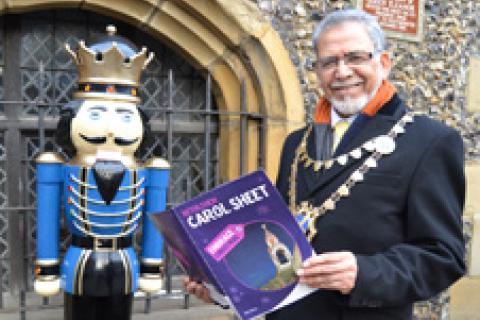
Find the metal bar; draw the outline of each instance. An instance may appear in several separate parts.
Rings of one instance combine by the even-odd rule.
[[[26,225],[27,227],[28,220],[27,216],[28,212],[26,212],[19,216],[21,220],[21,225],[23,225],[24,231],[22,235],[23,242],[22,249],[22,254],[24,258],[24,262],[23,263],[24,267],[22,271],[23,271],[23,280],[20,286],[19,306],[20,320],[26,320],[26,292],[28,289],[28,276],[27,272],[28,254],[28,239],[27,234],[25,231]]]
[[[266,163],[265,162],[265,155],[266,143],[265,145],[266,137],[266,132],[265,127],[266,129],[266,119],[262,117],[259,122],[259,139],[258,160],[258,166],[262,168],[265,168]]]
[[[174,83],[173,74],[173,70],[169,68],[168,75],[168,104],[169,112],[166,113],[167,125],[167,159],[170,164],[173,160],[173,139],[172,112],[170,112],[173,108],[173,89]],[[168,254],[166,256],[166,291],[169,295],[172,291],[172,276],[170,268],[171,253],[167,250]],[[171,199],[172,193],[172,189],[171,184],[168,190],[168,199]]]
[[[204,114],[208,111],[200,109],[184,109],[164,108],[160,109],[154,108],[147,108],[149,107],[143,109],[147,111],[152,110],[156,112],[165,113],[171,112],[178,113],[187,113]],[[258,117],[263,117],[263,114],[254,112],[224,111],[215,109],[211,109],[208,113],[218,115],[220,114],[225,115],[234,115],[243,113],[253,118]],[[28,105],[35,105],[39,104],[39,101],[34,101],[12,100],[0,100],[0,105],[16,105],[14,106],[21,105],[25,106]],[[65,105],[61,103],[45,102],[44,105],[51,107],[60,107]]]
[[[32,289],[32,277],[34,273],[31,267],[34,265],[35,251],[35,245],[32,241],[32,225],[34,222],[32,217],[35,217],[36,211],[36,207],[31,206],[29,210],[21,210],[29,207],[18,207],[17,214],[21,215],[23,220],[23,244],[24,252],[23,250],[24,262],[24,290],[27,292]],[[27,170],[22,170],[21,174],[22,184],[26,190],[29,183],[29,179],[28,175]],[[29,202],[29,192],[23,192],[22,204],[27,205],[32,205],[33,203]],[[28,164],[28,160],[24,160],[21,165],[24,169]]]
[[[26,293],[24,289],[23,288],[20,292],[19,307],[20,318],[21,320],[25,320],[26,318]]]
[[[190,305],[190,295],[187,293],[185,293],[184,296],[184,309],[189,309]]]
[[[182,190],[185,190],[185,195],[186,199],[190,199],[192,196],[192,179],[190,174],[189,174],[186,179],[183,180],[183,186]],[[195,163],[197,161],[193,161],[189,159],[188,163],[186,163],[191,170],[191,162]],[[177,164],[185,164],[186,161],[176,161]],[[191,171],[188,172],[191,173]]]
[[[45,67],[42,60],[40,61],[39,68],[39,74],[40,80],[39,78],[40,96],[40,103],[37,105],[38,109],[38,121],[39,143],[39,151],[41,152],[45,151],[45,130],[44,126],[45,114],[45,108],[49,106],[43,105],[46,103],[45,81]]]
[[[0,309],[2,309],[4,308],[3,293],[4,289],[3,291],[3,259],[0,259]]]
[[[13,129],[18,129],[24,131],[38,132],[38,119],[29,119],[16,121],[15,123],[10,122],[6,119],[0,119],[0,130]],[[205,123],[201,120],[191,121],[191,122],[180,120],[172,121],[172,126],[175,127],[175,132],[186,133],[192,133],[203,134]],[[151,120],[149,123],[153,132],[166,132],[166,121],[162,120]],[[45,132],[51,132],[55,130],[58,122],[58,118],[46,118],[44,121],[44,128]],[[218,130],[218,125],[214,123],[211,123],[211,132],[216,133]]]
[[[204,142],[205,146],[204,169],[204,192],[209,190],[210,166],[210,154],[211,146],[210,148],[211,138],[210,126],[211,122],[211,117],[210,113],[211,109],[211,75],[209,72],[207,76],[206,87],[206,91],[205,112],[206,110],[205,117],[205,121]]]
[[[157,113],[164,113],[187,114],[206,115],[207,111],[200,109],[176,109],[164,108],[160,109],[148,108],[143,109],[147,111],[151,110]],[[213,109],[208,112],[208,114],[213,115],[244,115],[248,117],[248,119],[257,119],[265,117],[260,113],[244,111],[225,111]],[[19,105],[26,105],[26,103],[19,101],[11,101],[11,103],[4,103],[4,101],[0,101],[0,105],[14,105],[15,108]],[[46,119],[47,123],[50,121],[58,121],[59,117],[57,116],[53,116]],[[45,106],[48,107],[63,106],[63,104],[56,104],[46,103]],[[35,121],[36,124],[38,120],[22,119],[18,119],[21,121],[30,122]],[[39,102],[27,103],[30,104],[35,105]]]
[[[265,116],[261,113],[253,112],[248,112],[247,110],[243,111],[242,110],[238,111],[228,111],[213,109],[207,112],[206,110],[198,109],[178,109],[164,108],[160,109],[152,108],[146,108],[143,110],[147,111],[150,110],[154,111],[158,113],[165,113],[172,112],[178,114],[185,114],[191,113],[203,115],[207,113],[214,115],[243,115],[241,114],[247,115],[249,119],[262,118]]]
[[[5,24],[9,26],[9,32],[6,32],[4,40],[5,54],[4,56],[5,62],[3,73],[4,97],[6,101],[17,101],[22,99],[21,89],[22,87],[21,68],[19,54],[21,47],[21,24],[18,17],[6,15]],[[5,160],[8,164],[6,167],[6,188],[5,192],[8,200],[8,204],[13,207],[20,205],[20,191],[19,187],[21,183],[19,172],[21,172],[21,156],[22,152],[21,135],[20,130],[16,128],[8,128],[4,133]],[[22,230],[21,218],[16,212],[10,211],[8,214],[8,223],[9,227],[8,238],[8,246],[10,254],[10,290],[14,293],[19,294],[22,288],[24,264],[22,252],[22,243],[18,239],[23,239]],[[4,109],[6,118],[12,122],[17,121],[23,109],[14,104],[7,104]]]
[[[21,215],[23,230],[22,236],[23,242],[22,240],[23,245],[22,246],[23,264],[24,268],[23,269],[23,281],[21,290],[27,291],[29,288],[29,274],[28,269],[30,265],[29,262],[30,243],[28,234],[30,230],[28,220],[28,213],[30,212],[26,212]],[[22,176],[22,180],[23,185],[27,185],[26,182],[25,172]],[[26,198],[25,192],[23,198]]]
[[[175,133],[182,133],[203,134],[206,130],[205,124],[205,120],[201,121],[191,121],[191,122],[179,120],[172,121],[172,125],[175,129]],[[149,122],[153,132],[167,132],[167,125],[166,121],[158,120],[153,120]],[[218,125],[210,123],[210,132],[217,133],[218,131]]]
[[[7,105],[11,104],[15,105],[19,104],[26,105],[34,105],[38,104],[38,101],[33,101],[15,100],[0,100],[0,104]],[[49,103],[49,105],[54,106],[60,106],[64,104],[54,103]]]
[[[152,294],[148,293],[147,292],[145,301],[144,312],[145,314],[149,314],[151,311],[151,299],[152,301],[151,295]]]
[[[241,106],[240,121],[240,175],[245,174],[246,170],[246,161],[247,139],[246,135],[247,133],[247,119],[246,115],[247,111],[246,85],[245,80],[242,80],[241,85],[240,108]]]
[[[22,207],[18,206],[20,207],[2,207],[1,206],[0,211],[31,211],[37,209],[34,207]],[[23,212],[22,214],[24,214]]]
[[[4,290],[3,285],[3,261],[7,259],[0,258],[0,309],[3,309],[4,307],[4,299],[3,294]],[[5,219],[7,219],[7,215],[6,214]]]

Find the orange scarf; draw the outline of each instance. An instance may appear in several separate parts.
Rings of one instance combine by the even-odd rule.
[[[370,116],[374,116],[392,97],[396,91],[395,87],[388,81],[384,80],[380,86],[377,92],[373,98],[368,102],[361,112]],[[314,119],[315,123],[331,124],[331,109],[330,103],[325,97],[321,97],[317,105],[315,110]]]

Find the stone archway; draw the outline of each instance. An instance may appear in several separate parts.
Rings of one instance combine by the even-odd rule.
[[[239,166],[240,120],[238,114],[241,110],[241,84],[244,83],[246,111],[250,113],[257,113],[265,117],[265,168],[269,176],[274,179],[276,174],[282,139],[290,131],[304,123],[304,111],[300,87],[295,68],[289,58],[288,53],[274,29],[263,17],[255,5],[247,0],[230,1],[226,0],[195,1],[181,0],[115,0],[115,7],[110,0],[14,0],[0,4],[0,14],[17,13],[50,8],[77,8],[92,11],[119,18],[167,43],[183,56],[193,65],[212,74],[215,85],[215,96],[218,108],[222,111],[233,113],[221,116],[220,141],[221,154],[220,163],[220,173],[223,179],[232,179],[240,174]],[[257,169],[258,147],[258,143],[251,143],[247,149],[246,159],[246,171]],[[247,130],[248,141],[258,141],[258,130]],[[257,123],[252,121],[248,126],[253,126]]]

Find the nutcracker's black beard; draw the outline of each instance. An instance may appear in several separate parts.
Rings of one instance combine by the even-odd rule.
[[[119,161],[109,161],[97,160],[93,167],[93,174],[98,186],[98,190],[103,200],[109,205],[115,196],[118,191],[124,176],[126,169],[124,165]]]

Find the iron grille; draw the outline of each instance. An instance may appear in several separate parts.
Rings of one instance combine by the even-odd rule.
[[[113,22],[117,27],[118,33],[136,41],[139,47],[145,45],[157,56],[142,75],[140,93],[143,102],[141,107],[151,119],[153,134],[152,144],[140,157],[145,160],[152,156],[161,156],[171,161],[172,169],[169,196],[169,205],[182,202],[219,183],[218,164],[218,112],[211,95],[212,82],[209,75],[202,74],[161,42],[124,23],[100,15],[78,10],[50,10],[14,16],[0,17],[0,67],[9,66],[8,72],[0,72],[0,125],[0,209],[9,203],[10,208],[0,211],[0,309],[2,305],[2,293],[16,286],[27,290],[31,289],[35,251],[36,224],[35,213],[35,157],[42,151],[60,151],[53,138],[60,108],[71,99],[77,77],[76,67],[64,49],[64,43],[68,42],[74,48],[79,40],[104,34],[105,26]],[[11,244],[14,237],[26,239],[21,247]],[[17,275],[10,267],[12,263],[21,267]],[[8,236],[8,232],[18,232],[23,229],[22,234]],[[170,271],[176,272],[175,264],[170,263]],[[68,241],[68,236],[63,236],[63,248]],[[21,220],[12,220],[12,216],[22,216]],[[20,155],[17,161],[12,161],[16,154]],[[3,89],[10,85],[8,92]]]

